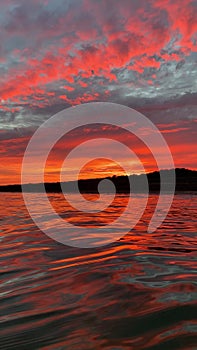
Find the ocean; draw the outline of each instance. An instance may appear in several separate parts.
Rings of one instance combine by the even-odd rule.
[[[92,349],[121,350],[132,349],[162,350],[197,349],[197,241],[196,237],[197,225],[197,193],[176,194],[171,208],[163,224],[154,233],[147,233],[147,226],[158,198],[158,194],[150,194],[149,204],[143,216],[133,229],[117,241],[101,247],[91,248],[81,248],[64,245],[51,239],[38,228],[32,220],[24,204],[21,193],[1,193],[0,212],[0,344],[1,350],[52,349],[85,350]],[[127,195],[119,194],[109,213],[99,213],[92,222],[85,219],[74,210],[70,212],[69,220],[75,224],[73,234],[76,238],[78,234],[78,225],[86,223],[91,227],[96,225],[97,220],[104,221],[115,218],[117,208],[122,209],[127,199]],[[68,212],[62,194],[50,194],[50,199],[57,211],[66,219]],[[30,194],[33,201],[39,202],[39,194]],[[123,226],[129,230],[129,214]],[[41,210],[41,216],[48,214]],[[49,225],[53,225],[49,218]]]

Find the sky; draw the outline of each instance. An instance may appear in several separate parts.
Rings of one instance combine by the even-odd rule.
[[[133,108],[147,116],[159,129],[170,146],[176,167],[184,167],[197,170],[196,160],[197,146],[197,30],[197,2],[189,0],[40,0],[1,0],[0,5],[0,164],[0,184],[19,183],[23,156],[29,140],[37,128],[54,114],[66,108],[88,102],[112,102],[122,104]],[[102,162],[96,160],[84,167],[82,177],[87,177],[94,172],[94,176],[119,173],[119,167],[115,164],[110,165],[108,160]],[[51,154],[47,163],[46,180],[55,181],[59,168],[59,161],[65,148],[65,141],[61,140],[56,149]],[[133,144],[134,149],[138,150],[148,172],[156,169],[153,157],[140,148],[140,144],[136,140]],[[70,145],[75,145],[83,134],[83,130],[70,138]],[[72,167],[76,167],[76,158],[70,166],[70,175],[67,179],[72,179]],[[89,130],[90,136],[96,135],[97,130]],[[140,172],[133,164],[133,173]],[[114,130],[106,131],[113,136]]]

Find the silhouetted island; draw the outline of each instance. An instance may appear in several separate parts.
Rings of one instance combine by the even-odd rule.
[[[130,183],[131,185],[131,192],[142,193],[146,190],[145,183],[145,179],[146,175],[142,174],[141,175],[119,176],[115,176],[104,178],[91,179],[79,180],[78,185],[81,193],[98,193],[98,186],[101,180],[110,180],[112,184],[114,184],[117,193],[130,193]],[[68,181],[70,182],[56,183],[45,183],[44,186],[41,184],[26,184],[22,186],[20,184],[12,185],[6,185],[0,186],[0,192],[22,192],[22,190],[26,192],[42,192],[45,190],[49,193],[55,193],[62,192],[62,187],[64,192],[76,192],[77,185],[77,181]],[[176,180],[176,192],[197,191],[197,171],[185,169],[186,168],[175,168]],[[173,170],[164,170],[152,172],[147,174],[148,184],[149,188],[149,192],[160,192],[160,173],[163,173],[164,177],[164,189],[167,193],[171,187],[170,183],[172,178]],[[110,189],[108,185],[104,184],[103,188],[103,192],[110,192]]]

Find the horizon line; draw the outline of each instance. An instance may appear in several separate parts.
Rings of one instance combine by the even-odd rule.
[[[150,171],[152,172],[138,173],[139,174],[134,173],[125,175],[117,175],[115,174],[111,176],[100,177],[90,178],[80,179],[76,180],[62,181],[55,181],[49,182],[47,181],[43,183],[45,184],[52,184],[69,183],[73,183],[77,181],[89,181],[98,180],[111,179],[114,177],[121,177],[140,176],[147,175],[155,173],[160,173],[161,171],[184,170],[195,172],[197,172],[197,170],[195,169],[190,169],[182,167],[181,168],[177,167],[175,168],[165,169]],[[4,184],[0,184],[0,187],[17,186],[33,185],[37,185],[42,184],[42,182],[31,182],[27,183],[22,183]]]

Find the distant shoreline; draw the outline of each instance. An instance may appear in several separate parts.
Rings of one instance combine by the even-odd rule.
[[[0,192],[21,192],[40,193],[45,191],[48,193],[61,193],[62,191],[61,185],[63,188],[63,192],[69,193],[73,193],[77,192],[77,189],[79,187],[81,193],[98,193],[98,186],[101,181],[106,179],[111,181],[114,185],[116,189],[116,193],[143,193],[147,191],[144,184],[144,180],[146,176],[148,180],[149,192],[153,193],[156,192],[156,193],[160,192],[160,173],[163,172],[164,178],[166,181],[164,184],[164,190],[166,193],[172,190],[171,189],[170,180],[173,173],[172,169],[170,170],[162,170],[159,172],[157,171],[146,174],[125,176],[115,176],[111,177],[103,178],[80,180],[78,182],[78,187],[76,181],[64,182],[60,184],[59,182],[53,183],[44,183],[44,190],[43,188],[43,184],[26,184],[22,185],[18,184],[10,185],[0,185]],[[183,168],[175,168],[176,180],[176,187],[175,189],[176,193],[181,192],[190,192],[197,191],[197,171]],[[107,187],[103,189],[103,193],[108,193],[112,192]],[[130,181],[132,185],[131,192],[130,189]]]

